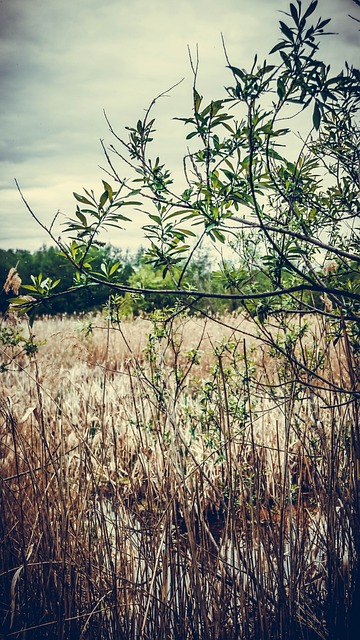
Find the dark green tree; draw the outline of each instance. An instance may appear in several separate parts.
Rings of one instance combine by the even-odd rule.
[[[101,308],[107,301],[109,293],[107,286],[91,286],[90,281],[88,286],[84,286],[81,294],[79,296],[77,271],[72,263],[55,246],[44,247],[34,252],[19,250],[0,250],[0,281],[4,286],[10,269],[16,267],[23,284],[19,291],[20,295],[39,293],[41,281],[47,295],[43,295],[36,308],[36,313],[50,315],[68,313],[81,313]],[[109,245],[89,250],[89,262],[94,270],[101,270],[101,265],[116,261],[118,263],[119,281],[126,285],[134,271],[131,257]],[[14,295],[10,292],[6,293],[3,287],[0,293],[0,311],[4,312],[8,309],[9,300]],[[46,289],[51,284],[52,288]]]

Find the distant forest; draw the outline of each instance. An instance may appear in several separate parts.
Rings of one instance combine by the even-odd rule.
[[[19,295],[31,295],[31,291],[22,285],[32,284],[32,276],[41,275],[54,281],[60,280],[53,292],[57,294],[43,299],[37,311],[38,315],[79,314],[98,311],[106,304],[111,293],[109,287],[84,282],[71,264],[56,248],[43,246],[39,250],[32,252],[25,250],[0,250],[0,314],[8,309],[9,300],[14,294],[6,294],[3,289],[9,270],[16,267],[22,281]],[[174,296],[162,296],[158,293],[145,296],[126,293],[121,294],[121,313],[129,316],[149,313],[164,306],[171,307],[175,305],[177,298],[174,285],[168,273],[164,279],[161,268],[157,270],[148,263],[145,249],[141,248],[133,254],[121,250],[110,245],[91,249],[88,260],[91,264],[92,271],[101,275],[103,265],[119,263],[113,282],[137,288],[174,289]],[[245,292],[249,285],[256,285],[257,291],[269,291],[271,284],[271,274],[268,275],[265,264],[263,270],[249,273],[224,260],[220,266],[215,267],[209,255],[204,250],[187,270],[181,287],[214,293],[225,292],[232,293]],[[198,308],[211,314],[218,314],[243,308],[237,300],[205,299],[196,304]],[[336,277],[338,285],[341,280],[352,283],[353,290],[358,290],[360,286],[360,272],[355,264],[353,269],[337,264]],[[304,309],[323,308],[325,303],[318,294],[304,294]],[[247,303],[246,309],[250,314],[260,316],[267,313],[264,305],[254,303]],[[73,291],[64,295],[57,295],[72,287]]]
[[[8,301],[14,294],[6,295],[3,288],[8,272],[12,267],[16,267],[22,281],[22,285],[32,285],[31,276],[42,274],[44,278],[50,277],[53,281],[60,279],[59,283],[53,292],[57,294],[74,286],[74,290],[68,295],[51,297],[42,301],[38,314],[45,315],[84,313],[100,310],[108,300],[110,293],[109,287],[90,284],[77,290],[76,286],[81,284],[75,270],[71,264],[56,248],[43,246],[39,250],[32,252],[25,250],[0,250],[0,312],[4,312],[8,306]],[[120,250],[110,245],[94,249],[89,257],[93,272],[101,272],[101,266],[118,261],[119,265],[114,282],[140,288],[173,289],[174,285],[169,275],[163,278],[161,269],[157,270],[151,265],[147,263],[145,250],[141,248],[134,254]],[[209,256],[204,252],[188,271],[183,285],[212,292],[223,291],[226,286],[222,272],[214,270]],[[150,312],[165,305],[170,307],[176,303],[176,296],[164,298],[158,294],[145,297],[140,295],[136,296],[125,293],[123,297],[122,312],[128,315],[137,315]],[[205,304],[210,312],[220,312],[236,308],[236,302],[219,300],[215,300]],[[31,291],[22,286],[19,295],[31,295]]]

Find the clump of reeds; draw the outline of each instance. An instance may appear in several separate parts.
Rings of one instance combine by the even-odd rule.
[[[98,317],[81,333],[77,320],[45,320],[34,328],[46,341],[33,356],[5,370],[0,383],[1,459],[0,488],[0,629],[6,638],[154,639],[319,639],[347,637],[353,626],[358,554],[358,514],[354,500],[357,491],[351,435],[357,420],[356,402],[349,392],[349,366],[344,343],[338,341],[335,351],[329,347],[324,327],[314,327],[301,346],[309,372],[318,358],[316,350],[323,346],[321,377],[330,381],[327,386],[314,379],[312,384],[257,337],[257,329],[239,316],[236,330],[217,325],[213,327],[199,318],[180,318],[169,324],[138,319],[114,326]]]

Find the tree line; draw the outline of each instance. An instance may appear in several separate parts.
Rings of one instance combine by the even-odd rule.
[[[11,269],[15,268],[21,279],[21,285],[18,292],[19,296],[23,297],[31,294],[38,284],[52,283],[51,294],[42,298],[42,303],[37,309],[37,315],[76,314],[97,311],[107,304],[109,299],[109,290],[107,286],[95,285],[90,281],[81,284],[79,273],[67,258],[61,254],[55,246],[44,246],[35,251],[15,249],[0,249],[0,281],[3,286]],[[164,276],[161,268],[156,269],[146,260],[145,251],[141,246],[135,253],[125,252],[111,245],[94,247],[89,253],[88,260],[92,273],[105,275],[108,265],[117,265],[115,283],[121,285],[137,288],[174,289],[174,295],[166,298],[155,292],[152,296],[133,295],[127,292],[121,295],[121,310],[124,315],[138,315],[142,313],[149,313],[159,308],[176,305],[175,286],[169,274]],[[221,273],[215,269],[208,253],[202,252],[191,266],[186,279],[187,286],[205,288],[214,293],[223,289],[223,279]],[[206,306],[208,311],[219,313],[234,308],[234,302],[215,300]],[[0,293],[0,312],[4,313],[8,309],[10,301],[15,297],[13,291],[6,292],[3,287]]]
[[[78,271],[56,247],[45,245],[35,251],[16,249],[0,250],[0,283],[4,284],[10,269],[15,267],[21,279],[20,296],[31,295],[32,288],[36,289],[36,285],[47,280],[52,283],[57,283],[48,296],[43,296],[41,305],[37,309],[37,315],[78,314],[97,311],[109,302],[109,288],[89,281],[81,286]],[[105,275],[108,265],[117,265],[114,283],[139,290],[152,288],[155,292],[151,295],[132,294],[128,292],[121,293],[119,300],[122,314],[134,316],[166,307],[174,307],[177,302],[176,287],[169,273],[164,275],[162,267],[156,269],[149,263],[143,246],[133,253],[108,245],[93,247],[88,258],[92,272]],[[184,285],[192,289],[205,290],[215,295],[225,291],[235,292],[242,281],[244,288],[256,285],[257,292],[267,292],[271,284],[271,270],[266,268],[266,256],[264,257],[263,268],[251,273],[232,260],[223,259],[219,265],[215,264],[210,254],[204,250],[198,255],[187,271]],[[355,292],[360,286],[360,272],[357,264],[343,264],[334,261],[326,263],[325,270],[340,287],[348,283]],[[198,300],[195,307],[212,314],[219,314],[244,308],[242,302],[235,299],[223,299],[215,297],[209,300]],[[304,313],[310,302],[313,309],[326,309],[329,304],[319,292],[313,292],[304,296]],[[270,308],[269,302],[255,301],[246,305],[246,310],[261,320],[265,318]],[[7,294],[3,287],[0,293],[0,312],[5,313],[14,295],[10,290]],[[174,294],[164,297],[161,293],[161,289],[174,290]]]

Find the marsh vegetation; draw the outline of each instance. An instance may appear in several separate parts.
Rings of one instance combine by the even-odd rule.
[[[358,525],[352,502],[358,479],[351,438],[358,419],[356,404],[337,388],[346,386],[352,375],[345,338],[333,343],[328,322],[311,319],[301,333],[295,321],[292,330],[297,349],[306,354],[308,371],[322,351],[321,376],[330,379],[330,385],[298,384],[289,363],[258,339],[256,326],[241,315],[222,317],[218,325],[197,317],[178,317],[169,323],[160,311],[149,320],[140,318],[115,324],[101,316],[85,319],[44,319],[36,323],[33,339],[38,351],[30,357],[21,352],[21,345],[2,349],[2,360],[9,365],[1,377],[1,624],[4,637],[47,638],[334,638],[351,629],[357,558]],[[290,325],[276,327],[280,340],[289,340]]]
[[[103,145],[106,167],[99,195],[94,189],[75,194],[76,210],[56,232],[58,213],[47,230],[55,248],[50,251],[68,265],[66,283],[56,271],[41,271],[22,283],[21,264],[11,264],[4,287],[10,311],[0,324],[0,514],[0,624],[5,638],[216,640],[350,640],[359,628],[360,574],[360,331],[359,140],[358,113],[360,72],[347,64],[336,75],[318,54],[330,20],[317,15],[317,0],[306,3],[296,0],[280,22],[280,38],[262,64],[256,55],[250,70],[231,64],[224,41],[224,52],[230,79],[221,98],[207,102],[198,87],[199,56],[189,52],[193,83],[191,113],[179,119],[186,128],[186,154],[181,156],[182,183],[152,150],[156,103],[166,92],[154,99],[139,121],[119,135],[106,117],[114,144]],[[138,270],[128,271],[121,254],[103,246],[104,233],[140,220],[147,245]],[[74,300],[81,311],[104,303],[97,316],[45,318],[62,304]],[[33,219],[45,227],[18,185],[20,196]],[[206,250],[217,257],[217,271],[206,270]],[[46,262],[45,251],[35,258]]]

